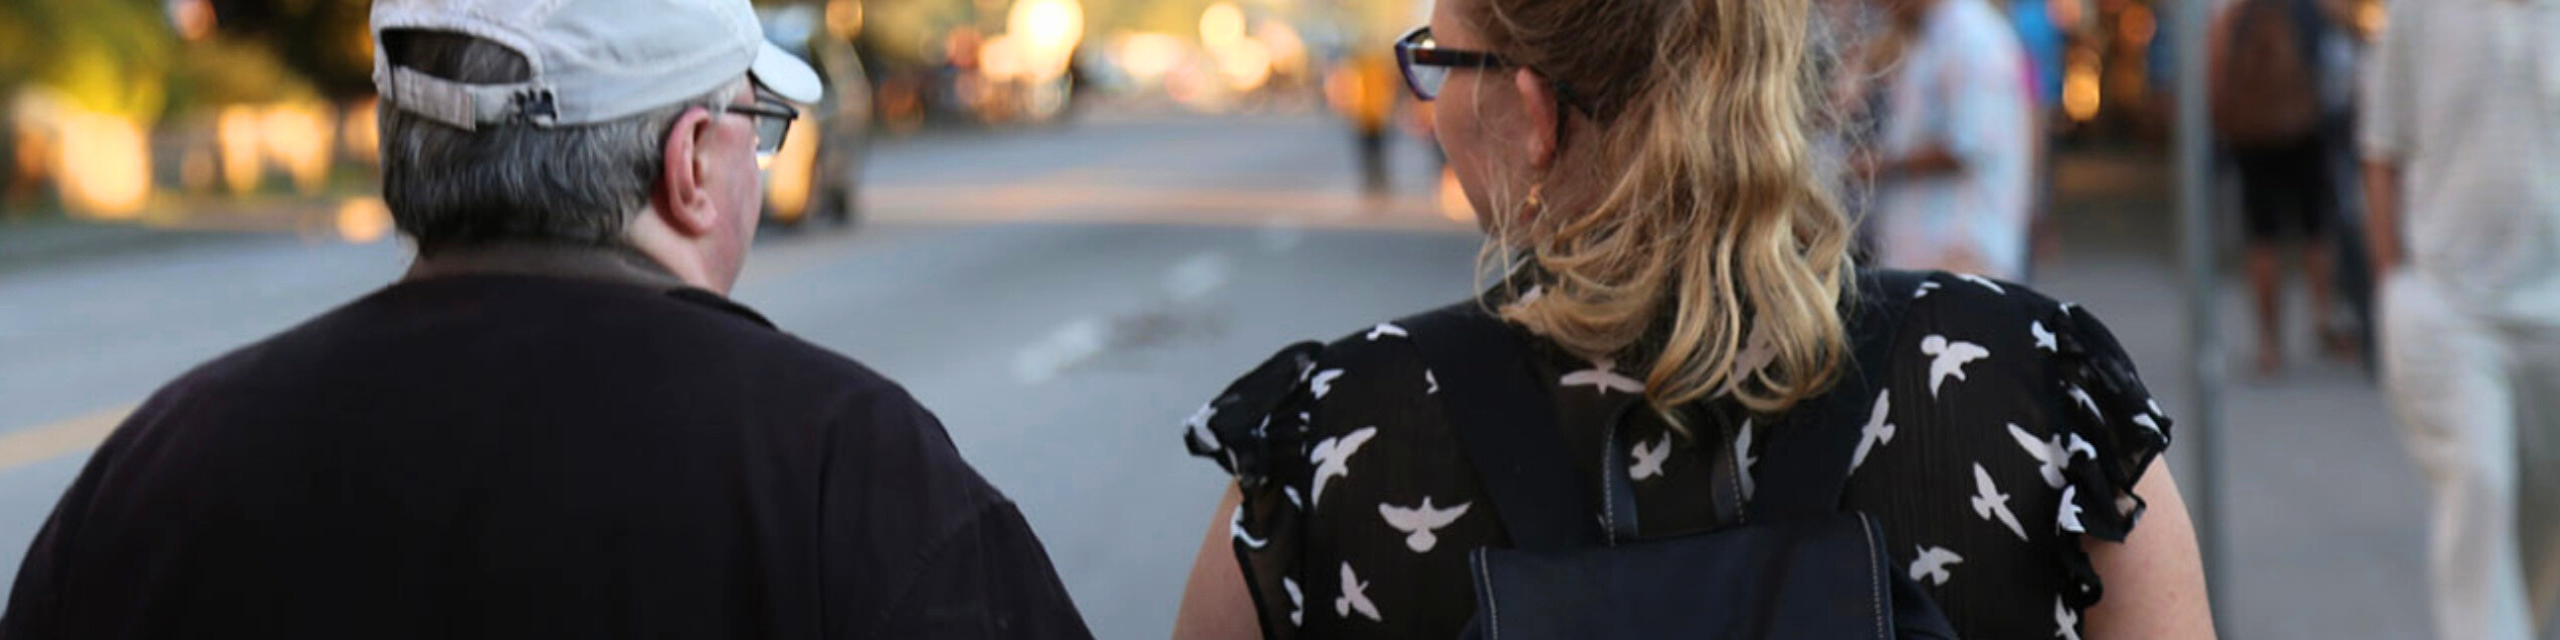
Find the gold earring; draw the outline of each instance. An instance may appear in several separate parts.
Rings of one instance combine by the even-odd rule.
[[[1527,210],[1525,213],[1534,214],[1542,210],[1544,204],[1542,195],[1543,189],[1543,180],[1533,183],[1523,204]]]

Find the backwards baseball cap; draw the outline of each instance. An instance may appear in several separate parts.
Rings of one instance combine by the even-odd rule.
[[[765,40],[761,26],[748,0],[376,0],[370,14],[376,49],[374,80],[384,104],[468,131],[484,124],[525,123],[540,127],[592,124],[620,119],[708,94],[745,73],[767,90],[790,101],[815,104],[823,94],[818,76],[806,63]],[[530,64],[530,79],[510,84],[466,84],[391,63],[383,45],[383,33],[405,30],[445,32],[487,40],[515,51]]]

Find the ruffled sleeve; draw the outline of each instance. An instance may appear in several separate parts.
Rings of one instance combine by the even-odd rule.
[[[2050,369],[2064,406],[2059,424],[2071,436],[2067,481],[2060,507],[2064,544],[2057,545],[2074,583],[2065,598],[2081,609],[2094,604],[2103,596],[2103,586],[2077,536],[2122,543],[2143,515],[2147,502],[2132,490],[2171,442],[2172,420],[2162,412],[2141,381],[2130,356],[2100,321],[2079,306],[2060,303],[2037,324],[2038,341],[2050,339]]]
[[[1186,421],[1184,439],[1191,455],[1212,459],[1235,478],[1248,495],[1266,487],[1275,475],[1292,471],[1286,461],[1296,458],[1303,440],[1306,421],[1281,410],[1302,389],[1324,349],[1324,344],[1308,341],[1290,345],[1232,383]]]

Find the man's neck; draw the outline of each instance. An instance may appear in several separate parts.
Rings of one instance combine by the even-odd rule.
[[[411,281],[462,275],[505,274],[547,276],[625,284],[658,289],[673,289],[692,286],[656,260],[633,248],[512,242],[459,248],[445,248],[420,257],[402,279]]]

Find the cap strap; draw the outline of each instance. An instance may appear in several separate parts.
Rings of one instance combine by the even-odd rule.
[[[481,123],[525,122],[538,126],[550,126],[555,123],[558,113],[556,100],[551,89],[535,83],[484,85],[456,83],[402,66],[393,66],[390,70],[391,95],[385,97],[394,106],[437,122],[471,132]]]

